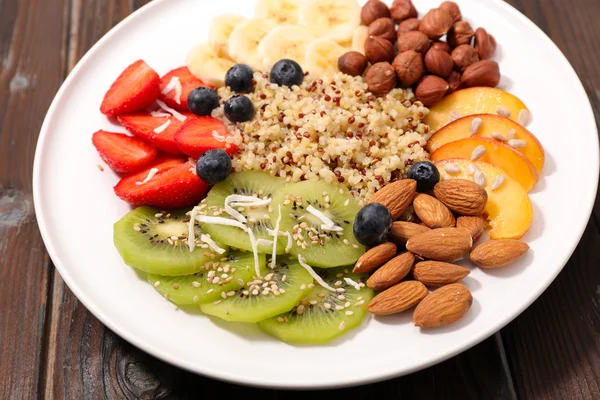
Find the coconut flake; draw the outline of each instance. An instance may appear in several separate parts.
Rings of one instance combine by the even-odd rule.
[[[321,229],[326,230],[339,232],[344,230],[340,227],[335,225],[335,223],[320,211],[315,208],[311,205],[310,205],[305,209],[319,219],[323,224],[321,225]]]
[[[190,215],[190,220],[188,224],[188,246],[191,253],[194,250],[195,246],[195,230],[194,228],[196,220],[197,213],[198,211],[196,207],[195,207],[191,210]]]
[[[251,244],[252,249],[254,258],[255,270],[255,271],[257,278],[262,278],[261,274],[260,273],[260,269],[258,257],[258,248],[257,250],[258,245],[257,241],[251,229],[245,228],[244,228],[247,233],[248,233]]]
[[[156,101],[160,108],[169,113],[174,117],[180,121],[182,121],[182,122],[186,120],[185,116],[174,109],[169,107],[163,102],[159,100],[156,100]]]
[[[273,244],[272,252],[272,256],[270,265],[271,269],[274,269],[276,265],[276,258],[277,242],[279,233],[279,229],[282,216],[281,213],[281,205],[279,205],[278,208],[278,216],[276,220],[275,225],[272,236],[274,237]]]
[[[222,217],[218,217],[206,216],[201,215],[196,217],[196,219],[198,222],[210,224],[230,226],[237,227],[245,231],[247,230],[246,226],[238,221],[227,218]]]
[[[180,78],[176,76],[173,76],[171,80],[167,85],[161,92],[161,93],[166,95],[167,94],[173,90],[174,90],[178,82],[179,84],[180,82]]]
[[[257,245],[260,246],[269,246],[274,244],[275,242],[272,240],[260,238],[258,239],[257,240]]]
[[[168,113],[161,111],[153,111],[150,113],[152,117],[158,118],[167,117],[171,117],[172,115]]]
[[[344,281],[349,285],[353,286],[356,290],[360,290],[361,288],[359,284],[350,278],[346,277],[343,277]]]
[[[212,131],[212,136],[216,141],[221,142],[225,142],[226,137],[223,135],[221,135],[215,130]]]
[[[219,247],[212,239],[209,234],[203,234],[200,236],[200,240],[205,243],[213,250],[219,254],[222,254],[226,252],[226,250],[222,248]]]
[[[338,292],[334,288],[327,284],[314,270],[310,265],[306,264],[305,260],[303,259],[301,255],[298,255],[298,261],[302,267],[304,267],[310,275],[314,278],[317,283],[326,289],[331,291],[334,292]]]
[[[224,210],[230,215],[237,220],[242,223],[246,223],[247,221],[246,217],[236,210],[229,205],[230,197],[232,196],[228,196],[225,200],[224,205]]]
[[[171,120],[170,119],[165,122],[165,123],[158,127],[154,129],[154,132],[157,134],[159,134],[163,132],[170,126],[171,122]]]
[[[159,169],[157,168],[152,168],[148,173],[148,174],[144,180],[140,182],[136,182],[136,185],[142,185],[148,182],[149,181],[158,173]]]
[[[288,253],[289,253],[293,245],[293,238],[291,233],[286,231],[287,232],[285,232],[288,238],[288,241],[286,245],[285,252]]]

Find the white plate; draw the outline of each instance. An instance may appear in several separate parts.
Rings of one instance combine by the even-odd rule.
[[[509,268],[487,273],[475,268],[465,282],[473,292],[475,303],[465,319],[450,327],[422,332],[411,324],[411,313],[379,320],[371,318],[361,327],[332,344],[324,346],[291,346],[265,336],[255,328],[223,323],[179,310],[161,297],[139,276],[123,263],[112,243],[112,225],[130,209],[111,192],[118,178],[108,170],[101,172],[95,167],[100,161],[91,143],[91,134],[100,128],[118,129],[99,113],[99,106],[103,95],[117,75],[134,60],[143,58],[161,74],[184,63],[187,52],[193,45],[206,39],[209,21],[212,16],[233,11],[250,17],[254,6],[253,1],[156,0],[129,17],[97,43],[72,72],[55,98],[42,129],[36,153],[33,183],[36,213],[44,240],[54,264],[69,287],[87,308],[114,332],[133,344],[159,358],[191,371],[217,378],[251,385],[293,388],[335,387],[361,384],[410,373],[446,359],[480,342],[507,324],[535,300],[558,274],[574,250],[586,226],[596,194],[598,175],[598,137],[592,110],[581,84],[570,65],[554,44],[528,19],[501,1],[458,0],[464,15],[473,25],[486,27],[497,39],[499,47],[497,56],[503,76],[501,86],[520,97],[532,111],[535,120],[529,127],[539,138],[546,150],[547,163],[540,182],[531,195],[535,210],[534,223],[525,239],[533,249],[525,258]],[[421,11],[437,6],[440,0],[421,0],[416,3]]]

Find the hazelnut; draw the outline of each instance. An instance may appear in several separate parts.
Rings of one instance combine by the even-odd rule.
[[[451,53],[451,49],[448,43],[439,41],[437,41],[432,43],[431,47],[440,50],[447,52],[449,54]]]
[[[415,18],[419,15],[417,11],[411,0],[394,0],[390,9],[392,18],[397,21],[402,21],[406,19]]]
[[[490,60],[482,60],[471,65],[463,72],[461,79],[461,85],[465,87],[471,87],[482,86],[493,87],[497,86],[501,79],[498,63]]]
[[[421,54],[413,50],[409,50],[399,54],[394,60],[393,65],[401,85],[406,86],[411,86],[418,82],[425,73],[425,69],[422,56]]]
[[[424,58],[425,65],[429,73],[445,78],[449,76],[453,69],[454,65],[452,58],[449,53],[435,48],[431,48],[426,54]]]
[[[401,22],[398,26],[398,36],[399,36],[403,33],[405,33],[411,31],[418,31],[420,23],[420,20],[416,18],[411,18]]]
[[[358,52],[354,51],[349,51],[341,56],[338,60],[338,68],[342,73],[353,76],[358,76],[362,75],[366,68],[368,64],[366,57],[362,54]]]
[[[477,51],[480,59],[483,60],[488,59],[492,57],[496,49],[497,44],[495,39],[492,35],[488,34],[484,28],[478,28],[475,32],[475,48]]]
[[[415,93],[416,98],[420,101],[427,107],[433,106],[443,98],[449,89],[449,84],[442,78],[432,75],[426,75],[421,81],[416,88]]]
[[[398,38],[397,41],[398,52],[401,53],[410,50],[414,50],[423,54],[426,53],[430,46],[429,40],[426,35],[421,32],[417,31],[412,31],[401,34]]]
[[[467,44],[471,45],[471,41],[475,33],[467,21],[459,21],[452,26],[447,35],[447,41],[450,46],[454,48],[460,45]]]
[[[363,24],[368,26],[374,21],[379,18],[390,18],[390,10],[386,4],[379,0],[370,0],[362,7],[361,14],[361,20]]]
[[[419,27],[419,30],[433,40],[437,40],[448,32],[453,24],[452,16],[445,10],[438,8],[429,11],[423,18]]]
[[[450,1],[446,1],[441,4],[439,8],[446,10],[451,16],[453,20],[453,24],[462,20],[462,15],[459,6],[454,2]]]
[[[387,40],[392,41],[396,39],[397,35],[394,21],[390,18],[379,18],[371,23],[368,28],[368,36],[380,37]]]
[[[448,94],[452,93],[457,90],[460,86],[461,82],[461,75],[458,71],[453,71],[447,79],[447,81],[449,85],[449,89]]]
[[[368,61],[372,64],[385,61],[392,61],[394,54],[394,47],[392,43],[388,40],[378,37],[368,37],[365,41],[364,50],[365,48],[365,55]]]
[[[475,63],[479,61],[479,58],[476,50],[472,46],[468,45],[460,45],[453,50],[451,54],[452,59],[455,65],[455,67],[458,71],[463,72],[466,68]]]
[[[380,62],[373,65],[367,69],[365,76],[365,80],[368,86],[369,91],[375,94],[385,94],[396,87],[397,82],[396,73],[392,65],[387,62]]]

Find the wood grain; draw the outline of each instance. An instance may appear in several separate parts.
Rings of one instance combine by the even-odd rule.
[[[34,216],[31,185],[32,168],[35,145],[44,115],[64,76],[65,70],[61,53],[65,45],[64,15],[67,2],[60,0],[2,0],[0,4],[0,365],[0,399],[34,398],[39,386],[41,361],[45,356],[43,337],[46,325],[48,292],[51,273],[51,266],[43,245]]]

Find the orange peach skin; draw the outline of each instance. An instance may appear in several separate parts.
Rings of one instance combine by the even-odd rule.
[[[461,118],[445,126],[436,132],[428,141],[426,146],[426,150],[431,153],[440,147],[450,142],[470,137],[470,133],[472,121],[476,118],[480,118],[482,122],[480,129],[473,137],[483,137],[492,138],[492,133],[498,133],[507,139],[509,135],[509,131],[514,130],[515,134],[514,139],[523,140],[525,143],[525,147],[515,149],[529,159],[534,166],[538,174],[540,174],[545,161],[544,149],[538,139],[529,131],[510,119],[494,114],[476,114]]]
[[[430,112],[425,118],[424,122],[429,125],[432,132],[437,131],[450,122],[450,115],[451,111],[456,111],[462,117],[475,114],[497,114],[498,107],[502,106],[507,108],[510,112],[510,119],[517,121],[520,111],[524,109],[528,110],[526,106],[520,99],[513,95],[500,89],[485,87],[475,87],[457,91],[449,95],[432,107],[430,108]]]
[[[538,181],[538,175],[534,166],[526,157],[508,145],[494,139],[484,138],[473,138],[463,139],[445,144],[439,148],[430,155],[430,160],[435,161],[458,158],[470,160],[473,150],[481,144],[485,149],[485,153],[477,160],[491,164],[499,168],[522,185],[527,192],[531,190]]]
[[[490,227],[489,235],[491,239],[520,239],[529,229],[533,219],[533,207],[527,194],[520,184],[509,176],[505,176],[505,182],[498,188],[492,191],[492,184],[496,176],[505,174],[502,170],[490,164],[479,161],[473,162],[486,178],[485,188],[488,194],[488,200],[485,209],[487,213]],[[435,163],[443,179],[462,179],[473,180],[473,176],[466,171],[471,161],[462,159],[441,160]],[[443,169],[448,162],[456,164],[461,168],[461,172],[456,174],[450,174]]]

